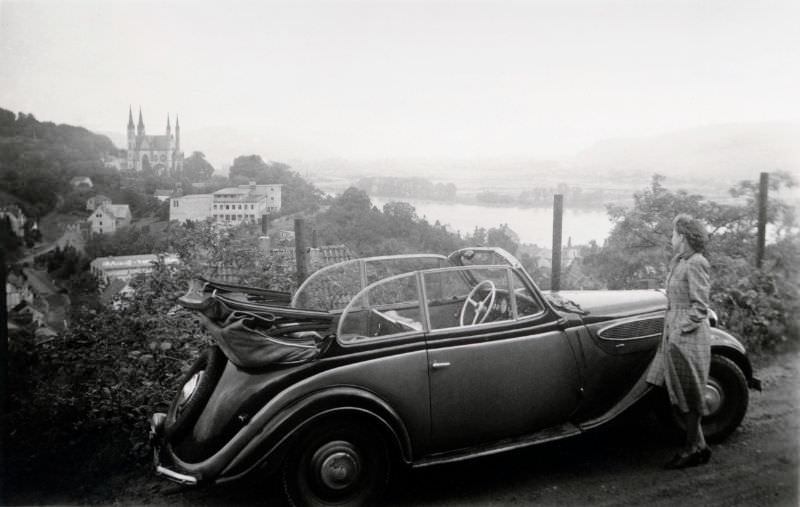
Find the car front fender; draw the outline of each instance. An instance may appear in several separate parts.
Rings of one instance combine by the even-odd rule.
[[[761,391],[761,381],[753,376],[753,370],[744,345],[735,337],[726,331],[716,327],[712,327],[710,336],[711,340],[711,352],[728,358],[735,362],[742,371],[747,379],[749,388]]]
[[[226,482],[237,479],[257,467],[265,465],[269,472],[274,471],[280,464],[296,438],[309,427],[325,418],[346,415],[355,415],[363,417],[376,423],[391,441],[396,444],[401,458],[405,463],[410,463],[413,455],[411,441],[405,425],[394,409],[386,402],[371,392],[351,386],[335,386],[311,393],[277,413],[221,473],[216,482]]]

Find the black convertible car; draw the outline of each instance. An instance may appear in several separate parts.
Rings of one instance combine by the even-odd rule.
[[[169,412],[151,416],[151,433],[157,474],[187,485],[231,481],[257,469],[281,474],[290,503],[298,505],[355,505],[372,503],[385,485],[393,466],[421,467],[472,458],[576,435],[608,422],[646,396],[652,387],[643,380],[661,335],[667,298],[657,290],[541,292],[514,257],[499,248],[470,248],[448,255],[403,255],[352,260],[316,271],[293,294],[198,280],[179,301],[197,313],[217,343],[204,352],[184,378]],[[705,397],[712,413],[702,421],[708,440],[719,441],[736,429],[748,408],[748,387],[759,387],[742,344],[712,321],[712,364]],[[665,404],[662,411],[676,424],[680,423]]]

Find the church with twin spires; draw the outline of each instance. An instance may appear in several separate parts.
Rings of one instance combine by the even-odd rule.
[[[165,135],[146,135],[141,109],[139,111],[138,125],[134,125],[131,108],[129,108],[129,119],[127,127],[127,169],[137,173],[148,170],[152,171],[155,175],[162,176],[178,177],[182,173],[184,158],[183,153],[180,148],[180,127],[177,114],[175,120],[175,128],[174,135],[171,126],[168,114]]]

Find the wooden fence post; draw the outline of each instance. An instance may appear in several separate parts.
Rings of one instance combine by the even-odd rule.
[[[308,274],[308,242],[306,237],[305,224],[305,220],[301,218],[294,219],[295,241],[295,248],[296,270],[298,287],[307,278]]]
[[[559,291],[560,287],[562,247],[563,194],[554,194],[553,223],[551,277],[551,291]]]
[[[760,175],[760,184],[758,202],[758,231],[756,257],[756,267],[760,269],[762,266],[765,248],[766,227],[767,217],[768,186],[769,182],[769,174],[763,171]]]

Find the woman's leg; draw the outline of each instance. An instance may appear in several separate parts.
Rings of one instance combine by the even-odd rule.
[[[697,449],[702,449],[707,446],[704,437],[701,424],[701,416],[698,412],[689,411],[686,415],[686,426],[687,430],[686,439],[686,449],[690,452]]]

